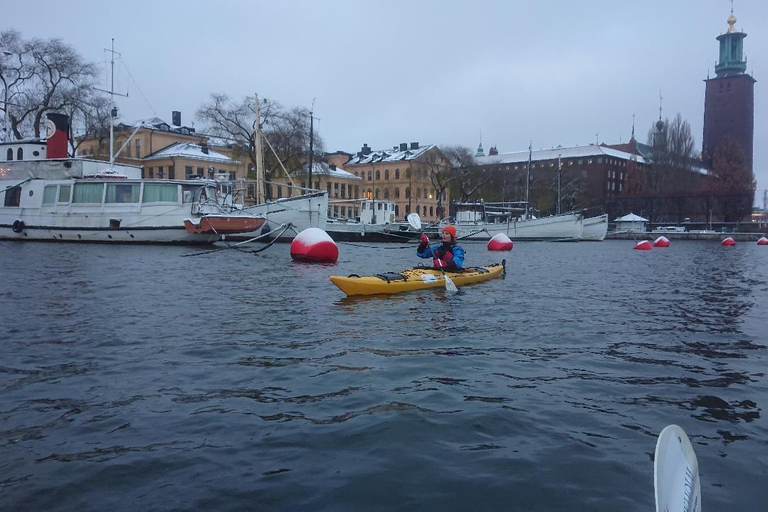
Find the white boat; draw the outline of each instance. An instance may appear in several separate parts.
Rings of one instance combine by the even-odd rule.
[[[395,224],[395,202],[387,200],[360,199],[360,217],[356,219],[349,219],[329,218],[326,230],[334,241],[366,241],[370,242],[389,241],[401,241],[412,237],[399,233],[399,224]],[[349,205],[349,200],[344,203]]]
[[[525,203],[484,203],[458,203],[454,205],[457,209],[455,218],[458,238],[473,240],[487,240],[500,233],[505,233],[512,241],[577,241],[581,239],[583,232],[582,215],[575,213],[570,213],[538,218],[526,214]]]
[[[266,181],[265,177],[263,151],[262,146],[264,141],[269,142],[263,135],[259,122],[260,116],[258,96],[254,102],[255,117],[254,128],[254,142],[256,155],[256,180],[254,184],[256,204],[248,206],[242,205],[242,211],[251,215],[264,216],[267,220],[265,226],[260,230],[232,235],[225,235],[222,239],[241,241],[256,239],[275,239],[282,241],[290,241],[300,232],[308,228],[319,228],[325,230],[328,218],[328,197],[325,191],[310,189],[303,189],[294,186],[289,188],[300,191],[298,195],[273,200],[267,199],[265,192]],[[246,183],[241,181],[241,188],[233,194],[245,194]],[[310,141],[314,135],[310,130]],[[284,167],[283,172],[290,176]],[[269,148],[275,152],[270,143]],[[280,157],[276,155],[281,166]]]
[[[599,216],[583,218],[582,222],[583,226],[582,235],[580,239],[582,241],[603,241],[607,235],[608,225],[608,214],[603,214]]]
[[[116,164],[109,172],[102,172],[107,163],[93,160],[65,158],[3,162],[0,177],[0,239],[14,240],[131,243],[210,244],[219,240],[221,234],[212,228],[187,229],[185,220],[199,226],[215,226],[222,230],[236,229],[245,218],[250,226],[263,224],[263,218],[234,210],[221,202],[220,186],[215,180],[157,180],[141,179],[141,168]]]

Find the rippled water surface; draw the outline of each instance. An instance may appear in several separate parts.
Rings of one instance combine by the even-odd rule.
[[[766,422],[768,319],[768,248],[745,243],[728,249],[711,242],[674,242],[668,250],[631,251],[632,241],[570,244],[520,243],[508,254],[508,277],[463,289],[457,296],[436,290],[349,300],[327,280],[329,275],[400,270],[417,263],[413,247],[342,245],[339,263],[327,266],[292,263],[288,245],[276,245],[257,255],[230,250],[183,258],[198,249],[178,247],[119,247],[67,244],[1,243],[0,324],[0,510],[430,510],[653,511],[653,455],[657,434],[669,423],[681,424],[691,438],[700,463],[703,510],[768,510],[768,426]],[[468,263],[487,263],[500,259],[481,244],[465,244]]]

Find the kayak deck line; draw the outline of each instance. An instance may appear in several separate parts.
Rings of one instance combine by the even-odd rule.
[[[446,274],[458,287],[481,282],[505,275],[505,269],[506,259],[502,262],[478,267],[470,267],[457,271],[442,271],[431,267],[419,266],[399,272],[388,272],[367,276],[360,276],[354,273],[347,276],[330,276],[329,279],[347,295],[361,295],[390,294],[430,288],[445,287],[445,280]]]

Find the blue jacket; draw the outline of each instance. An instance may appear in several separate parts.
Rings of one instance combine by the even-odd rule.
[[[461,270],[464,261],[465,251],[457,244],[453,243],[449,249],[453,256],[446,267],[447,270]],[[426,245],[422,251],[420,251],[421,245],[417,249],[417,256],[424,258],[436,258],[443,255],[443,242],[431,246]]]

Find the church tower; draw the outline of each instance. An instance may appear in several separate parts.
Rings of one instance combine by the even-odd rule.
[[[748,169],[753,170],[754,99],[754,84],[756,80],[746,73],[747,63],[743,53],[743,42],[747,34],[743,32],[735,32],[734,27],[737,20],[732,13],[727,20],[729,26],[727,32],[718,36],[719,45],[719,61],[715,67],[716,77],[706,79],[702,158],[706,164],[711,165],[713,156],[723,138],[730,135],[741,145]]]

